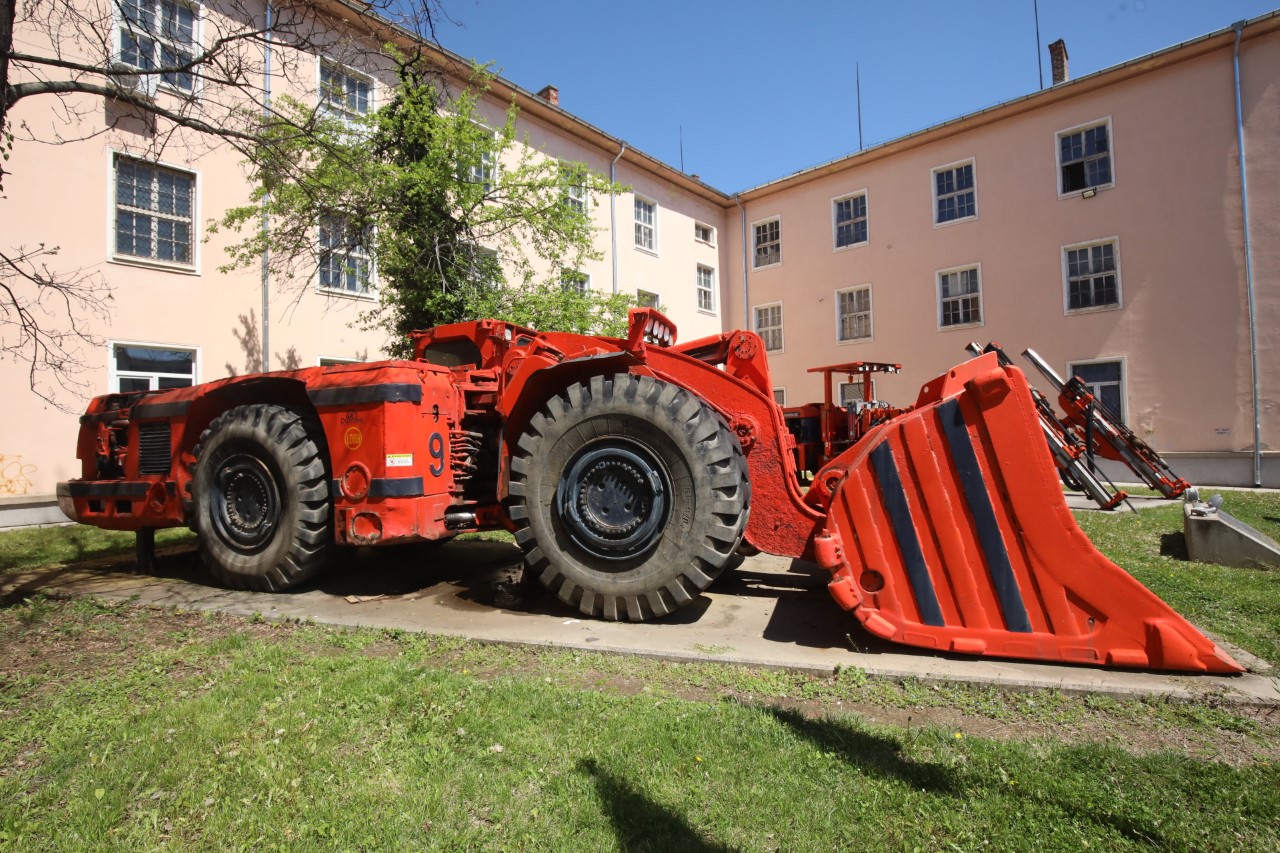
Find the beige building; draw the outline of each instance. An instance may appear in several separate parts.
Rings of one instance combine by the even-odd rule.
[[[744,325],[759,330],[770,346],[778,397],[790,405],[822,398],[822,388],[808,367],[855,360],[902,362],[905,370],[876,388],[882,398],[907,403],[923,382],[963,358],[966,342],[998,340],[1012,353],[1033,346],[1060,371],[1077,371],[1187,478],[1207,484],[1252,484],[1257,464],[1265,486],[1280,486],[1276,422],[1280,257],[1280,15],[1252,20],[1239,34],[1239,77],[1235,72],[1236,32],[1219,32],[733,195],[711,188],[571,115],[550,88],[536,95],[500,78],[479,110],[496,125],[513,98],[520,108],[520,135],[545,156],[578,161],[633,188],[619,197],[591,199],[601,259],[585,270],[594,289],[635,292],[666,307],[684,340]],[[86,357],[88,391],[166,387],[260,369],[265,288],[271,367],[379,357],[384,341],[351,323],[376,298],[323,268],[310,282],[265,281],[257,270],[220,273],[231,234],[204,235],[204,224],[247,199],[250,190],[235,152],[201,143],[167,145],[159,159],[146,156],[154,130],[136,121],[114,121],[108,98],[77,95],[77,140],[54,146],[17,142],[0,209],[0,230],[8,245],[57,244],[59,268],[98,274],[113,287],[108,319],[92,329],[105,343]],[[3,361],[0,371],[11,410],[0,435],[0,497],[10,523],[57,517],[50,498],[56,481],[79,474],[74,452],[77,421],[27,391],[27,365]],[[350,95],[332,108],[360,112],[384,103],[392,77],[383,63],[275,50],[293,74],[276,87],[317,101],[336,84]],[[227,23],[218,5],[187,6],[184,0],[154,0],[155,14],[191,23],[178,34],[197,44]],[[19,102],[13,120],[48,128],[55,114],[48,98]],[[1238,80],[1247,170],[1249,239],[1246,246],[1236,112]],[[181,78],[157,87],[156,99],[190,97]],[[1257,394],[1253,385],[1251,327],[1256,329]],[[1254,455],[1255,410],[1262,451]],[[20,33],[29,49],[40,34]]]

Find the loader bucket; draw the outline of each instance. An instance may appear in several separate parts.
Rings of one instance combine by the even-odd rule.
[[[818,476],[843,476],[833,489],[825,530],[814,543],[818,559],[831,573],[830,591],[840,604],[853,612],[871,633],[896,642],[953,653],[1123,667],[1222,673],[1243,671],[1235,661],[1133,577],[1102,555],[1077,525],[1066,504],[1024,375],[1015,367],[1001,367],[993,354],[965,363],[925,386],[915,409],[877,427]]]

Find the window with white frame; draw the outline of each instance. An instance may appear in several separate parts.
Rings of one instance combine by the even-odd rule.
[[[563,186],[563,201],[566,207],[584,215],[589,215],[589,206],[588,191],[583,167],[579,164],[567,163],[562,163],[560,167],[560,175]]]
[[[774,352],[783,350],[783,307],[781,303],[768,304],[754,307],[754,321],[755,331],[763,340],[767,352]]]
[[[320,287],[325,290],[357,295],[367,295],[373,285],[373,267],[368,250],[373,234],[366,229],[354,228],[347,218],[335,215],[321,217],[319,228],[319,255],[318,262]]]
[[[321,109],[334,117],[348,122],[356,120],[367,115],[373,109],[373,83],[371,79],[328,61],[322,61],[320,68],[320,85],[319,100]]]
[[[196,28],[199,17],[198,7],[170,0],[114,0],[117,18],[117,61],[145,72],[159,72],[160,82],[181,92],[192,93],[195,87],[195,71],[189,67],[196,57]]]
[[[1103,404],[1114,417],[1121,422],[1125,420],[1123,385],[1123,363],[1119,360],[1101,360],[1069,363],[1068,374],[1079,377],[1096,399]]]
[[[196,349],[164,346],[154,344],[113,342],[111,346],[111,356],[109,379],[111,392],[130,392],[190,387],[196,383]]]
[[[866,192],[834,200],[833,211],[835,226],[835,249],[868,243],[868,221]]]
[[[657,226],[657,203],[637,196],[634,200],[634,241],[637,248],[652,252],[657,252],[656,232]]]
[[[193,174],[116,154],[114,158],[115,200],[115,257],[133,258],[194,267],[193,236],[196,180]]]
[[[864,389],[869,377],[859,376],[847,382],[840,382],[838,390],[840,407],[846,407],[853,403],[864,401]],[[871,380],[871,392],[874,400],[875,388],[874,380]]]
[[[653,308],[660,308],[660,298],[659,294],[641,289],[637,289],[637,303],[640,307]]]
[[[871,289],[870,285],[866,285],[837,291],[837,340],[841,343],[872,339],[872,320]]]
[[[365,359],[320,356],[318,359],[318,365],[321,367],[329,367],[363,363]]]
[[[472,120],[473,125],[480,131],[481,135],[478,141],[478,150],[473,158],[466,165],[465,179],[470,183],[480,185],[484,193],[489,193],[492,189],[496,163],[494,150],[488,145],[488,140],[497,138],[497,133],[476,120]]]
[[[716,298],[715,269],[699,264],[696,271],[697,306],[700,311],[715,312],[716,308]]]
[[[1060,171],[1060,193],[1064,195],[1097,187],[1110,186],[1113,182],[1112,174],[1108,122],[1104,121],[1091,126],[1058,133],[1058,152]]]
[[[979,267],[974,267],[938,272],[939,326],[944,328],[957,326],[978,325],[982,323],[982,314],[980,276]]]
[[[698,222],[694,222],[694,235],[696,241],[705,243],[711,245],[715,245],[715,229],[711,226]]]
[[[934,170],[935,222],[939,224],[970,218],[976,216],[976,194],[973,160],[964,163],[947,166]]]
[[[757,269],[776,265],[781,263],[780,218],[776,218],[753,224],[754,253],[753,260],[753,268]]]
[[[1066,306],[1068,311],[1081,311],[1097,308],[1120,306],[1121,296],[1116,240],[1109,240],[1090,244],[1068,247],[1064,248],[1064,260],[1066,271]]]
[[[774,399],[777,405],[782,406],[786,406],[786,391],[785,387],[772,388]]]
[[[586,295],[590,288],[590,275],[576,270],[565,270],[561,275],[561,288],[566,291],[576,292],[580,295]]]

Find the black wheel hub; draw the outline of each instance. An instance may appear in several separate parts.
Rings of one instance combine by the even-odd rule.
[[[557,507],[560,520],[573,541],[593,555],[608,560],[624,560],[640,555],[656,545],[667,520],[670,488],[665,469],[649,449],[631,440],[614,438],[594,442],[578,452],[566,468],[558,488]]]
[[[280,512],[280,497],[275,478],[259,458],[246,454],[237,454],[227,458],[218,467],[214,476],[214,493],[213,520],[217,533],[227,544],[244,552],[251,552],[259,549],[269,541],[277,528]]]

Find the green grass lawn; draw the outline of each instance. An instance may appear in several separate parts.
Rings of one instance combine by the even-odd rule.
[[[1203,706],[1079,699],[1048,692],[1013,695],[872,681],[855,672],[834,678],[489,646],[419,635],[338,630],[117,606],[35,600],[0,613],[0,639],[8,653],[0,671],[0,845],[15,849],[422,850],[1189,850],[1276,849],[1280,842],[1280,771],[1277,721]],[[930,722],[929,705],[963,705]]]
[[[1204,703],[1122,699],[879,680],[854,669],[830,678],[713,664],[675,664],[627,657],[489,646],[431,636],[274,623],[99,603],[35,598],[0,611],[0,849],[417,850],[1269,850],[1280,849],[1280,719],[1274,713]],[[1181,507],[1171,505],[1133,514],[1080,513],[1079,520],[1099,547],[1197,624],[1274,662],[1280,659],[1280,572],[1196,565],[1180,559]],[[0,567],[8,571],[130,550],[131,536],[74,527],[0,534]],[[1226,508],[1257,526],[1278,525],[1280,498],[1230,495]]]

